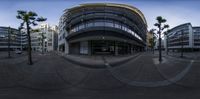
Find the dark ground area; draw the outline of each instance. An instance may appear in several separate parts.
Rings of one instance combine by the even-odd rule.
[[[149,52],[146,52],[139,55],[121,65],[112,67],[112,64],[106,63],[105,66],[107,68],[91,68],[72,63],[67,60],[62,56],[58,55],[55,53],[50,53],[42,55],[38,53],[34,53],[33,56],[34,65],[27,65],[27,59],[26,55],[22,56],[18,58],[4,59],[4,58],[0,60],[0,99],[162,99],[196,99],[200,98],[199,91],[200,93],[200,65],[198,60],[192,61],[192,60],[176,58],[169,56],[163,56],[163,62],[159,64],[157,54],[153,54]],[[107,60],[108,57],[100,58]]]

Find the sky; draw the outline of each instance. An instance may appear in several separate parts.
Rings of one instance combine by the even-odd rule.
[[[193,26],[200,26],[200,12],[199,14],[200,8],[200,0],[0,0],[0,26],[10,26],[16,28],[20,25],[20,20],[16,19],[17,11],[18,10],[34,11],[35,12],[40,16],[46,17],[47,19],[46,23],[48,23],[51,25],[58,25],[59,19],[65,9],[73,7],[83,3],[118,3],[127,4],[135,7],[139,9],[144,15],[147,21],[148,29],[155,28],[153,24],[156,23],[156,18],[157,16],[161,16],[166,19],[167,19],[167,24],[169,24],[170,28],[172,28],[176,26],[181,24],[190,22]]]

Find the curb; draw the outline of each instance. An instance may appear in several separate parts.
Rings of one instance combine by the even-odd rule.
[[[102,57],[102,62],[100,63],[94,64],[83,62],[78,61],[64,56],[61,57],[74,64],[75,64],[89,68],[100,69],[104,69],[108,67],[106,66],[104,65],[106,64],[104,60],[106,60],[105,57]],[[112,65],[112,67],[118,66],[123,64],[124,63],[125,63],[139,56],[140,55],[142,54],[140,53],[138,53],[134,55],[129,58],[121,60],[122,61],[109,62],[110,65]]]
[[[98,69],[105,68],[107,67],[103,64],[105,63],[103,61],[102,64],[91,64],[78,61],[75,60],[64,56],[61,57],[72,63],[78,65],[83,66],[89,68],[93,68],[97,69],[98,67]]]

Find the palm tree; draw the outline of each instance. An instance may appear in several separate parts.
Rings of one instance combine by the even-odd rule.
[[[45,34],[44,36],[45,32],[42,32],[42,31],[38,29],[35,29],[30,32],[38,32],[39,34],[38,40],[43,42],[39,43],[42,45],[42,54],[44,54],[44,39],[46,39]]]
[[[168,35],[167,35],[169,32],[169,30],[168,30],[164,32],[164,36],[166,37],[166,53],[168,56]]]
[[[19,29],[23,28],[24,24],[26,24],[26,27],[28,39],[28,64],[31,65],[33,64],[32,60],[31,49],[31,44],[30,29],[31,29],[30,25],[36,26],[38,24],[35,22],[41,22],[46,21],[46,18],[40,17],[36,17],[38,16],[35,12],[29,11],[29,12],[21,10],[19,10],[17,11],[18,15],[17,16],[16,15],[17,19],[19,19],[23,21],[20,26],[19,28],[21,28]]]
[[[154,26],[156,26],[158,28],[158,31],[157,32],[159,36],[159,60],[161,62],[162,61],[162,49],[161,49],[161,34],[162,34],[162,32],[164,29],[169,28],[169,25],[166,24],[164,24],[167,20],[163,18],[161,16],[158,16],[156,19],[157,20],[157,23],[154,24]],[[164,24],[164,25],[163,25]]]
[[[40,41],[41,39],[42,43],[41,41],[42,49],[42,54],[44,54],[44,39],[45,39],[47,38],[43,35],[46,33],[42,32],[38,35],[40,35],[39,40]]]
[[[154,55],[154,51],[155,43],[156,43],[155,40],[157,37],[157,36],[154,31],[157,29],[152,29],[149,31],[152,35],[152,37],[153,38],[149,39],[149,41],[151,45],[151,49],[153,49],[153,53]]]

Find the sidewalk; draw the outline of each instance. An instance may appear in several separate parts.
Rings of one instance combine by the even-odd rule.
[[[116,56],[100,56],[102,55],[94,56],[78,55],[71,55],[59,54],[64,58],[69,61],[75,64],[91,68],[106,68],[105,64],[106,66],[106,62],[107,63],[111,64],[113,66],[120,65],[140,55],[142,53],[137,53],[133,55]]]
[[[183,52],[183,58],[186,59],[199,60],[200,60],[200,52]],[[181,54],[180,52],[169,52],[168,55],[173,57],[177,57],[180,58]]]

